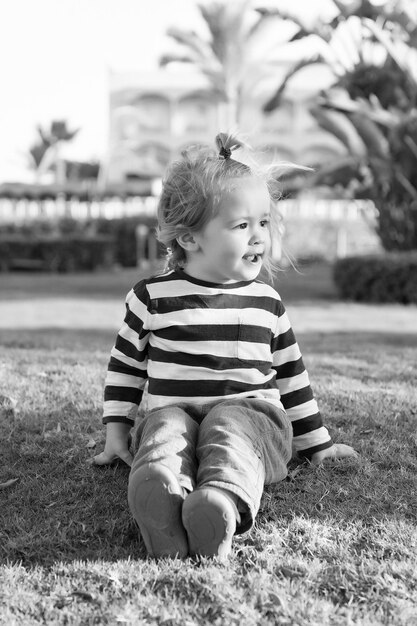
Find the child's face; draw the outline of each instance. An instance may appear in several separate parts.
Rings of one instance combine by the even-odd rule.
[[[207,223],[203,229],[193,235],[197,250],[187,253],[186,272],[199,279],[217,283],[224,283],[253,280],[258,276],[265,258],[268,254],[271,246],[270,225],[270,197],[266,184],[257,178],[248,177],[235,179],[232,191],[223,195],[219,205],[217,215]]]

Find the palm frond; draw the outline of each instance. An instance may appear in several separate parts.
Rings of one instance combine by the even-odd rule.
[[[277,17],[284,21],[289,21],[298,27],[298,31],[293,35],[289,41],[292,42],[312,35],[316,35],[321,39],[326,42],[330,40],[333,28],[331,28],[329,23],[322,20],[317,20],[313,26],[309,26],[297,15],[285,10],[277,8],[265,8],[259,9],[259,8],[255,10],[265,16],[273,17]]]
[[[262,10],[255,9],[256,13],[260,14],[258,18],[254,24],[250,26],[247,33],[248,39],[252,39],[256,35],[265,27],[265,25],[277,19],[278,16],[274,14],[269,12],[263,13]]]
[[[291,21],[298,25],[301,29],[302,28],[306,27],[301,18],[297,15],[283,9],[275,7],[263,7],[261,8],[257,8],[255,9],[257,13],[264,17],[277,17],[284,21]]]
[[[365,45],[364,47],[365,39],[363,29],[360,30],[360,36],[359,34],[360,39],[359,43],[357,46],[357,50],[359,59],[359,63],[363,65],[366,63],[365,60]]]
[[[381,7],[381,10],[385,18],[393,24],[399,26],[405,34],[406,32],[410,38],[416,33],[417,27],[417,11],[415,1],[406,3],[402,2],[389,3],[386,5]]]
[[[238,47],[242,53],[244,47],[243,45],[246,39],[246,31],[244,25],[245,16],[249,6],[249,0],[245,0],[242,2],[213,2],[209,4],[199,5],[200,12],[208,27],[211,37],[211,49],[220,61],[226,61],[235,55]]]
[[[416,159],[417,157],[417,144],[410,136],[406,136],[404,140],[404,141],[407,145],[414,156]]]
[[[307,184],[311,187],[315,187],[321,184],[330,178],[334,180],[343,173],[349,171],[351,179],[360,177],[360,169],[363,163],[363,160],[352,155],[344,157],[339,157],[334,159],[330,162],[321,165],[319,170],[309,177]]]
[[[49,149],[50,145],[48,145],[43,142],[34,144],[30,149],[29,152],[33,160],[33,163],[37,169],[38,168],[47,150]]]
[[[357,113],[371,120],[375,123],[386,128],[391,128],[398,122],[397,117],[389,111],[383,108],[376,96],[370,98],[369,101],[359,98],[353,100],[346,94],[341,95],[339,94],[335,95],[331,93],[324,98],[318,98],[318,104],[324,108],[338,111],[345,114],[353,114]]]
[[[320,55],[316,55],[308,59],[303,59],[296,63],[290,68],[281,81],[280,85],[272,97],[266,103],[263,108],[263,111],[267,113],[271,112],[280,106],[282,96],[285,90],[290,79],[298,72],[303,68],[312,65],[317,64],[322,62],[322,58]]]
[[[47,147],[48,147],[52,144],[51,140],[50,135],[48,135],[44,129],[39,125],[38,124],[37,129],[38,133],[41,139],[42,144],[43,144]]]
[[[347,149],[350,155],[363,158],[366,154],[366,147],[362,139],[351,122],[346,115],[338,111],[326,109],[317,105],[309,110],[322,129],[336,137]]]
[[[367,147],[368,152],[382,159],[390,159],[390,148],[389,143],[383,132],[375,122],[368,116],[365,116],[359,112],[357,113],[349,113],[348,117],[357,132]]]
[[[417,80],[417,75],[416,68],[412,64],[408,64],[399,53],[397,48],[391,37],[388,35],[387,31],[381,28],[371,20],[365,18],[364,23],[365,25],[377,40],[385,49],[388,54],[402,71],[410,76],[413,80]]]
[[[164,67],[169,64],[177,62],[180,63],[189,63],[191,64],[195,62],[195,59],[191,55],[183,54],[167,53],[160,57],[159,62],[160,67]]]
[[[192,55],[195,60],[205,58],[208,56],[212,56],[212,51],[209,44],[202,39],[195,31],[189,30],[184,30],[176,27],[172,27],[167,30],[167,35],[173,39],[178,44],[182,47],[186,48],[188,52]]]
[[[395,170],[395,177],[396,179],[403,188],[411,197],[414,201],[417,201],[417,190],[414,186],[404,175],[401,171]]]
[[[354,16],[376,20],[381,16],[381,7],[376,6],[368,0],[358,0],[348,3],[344,2],[341,0],[333,0],[333,2],[336,6],[340,14],[344,19],[348,19],[349,17]]]
[[[354,9],[352,5],[352,7],[348,5],[344,2],[340,0],[333,0],[334,5],[336,6],[339,12],[339,14],[343,19],[347,19],[351,14],[352,16],[352,12]],[[356,2],[356,6],[355,9],[357,7],[357,3]]]
[[[76,129],[72,131],[68,130],[67,123],[65,120],[53,120],[51,123],[50,132],[50,136],[52,143],[58,141],[69,141],[74,138],[80,129]]]
[[[350,98],[348,94],[344,92],[338,92],[334,93],[330,92],[324,97],[318,98],[318,104],[323,107],[326,108],[342,112],[343,113],[355,112],[359,110],[360,106],[358,102]]]

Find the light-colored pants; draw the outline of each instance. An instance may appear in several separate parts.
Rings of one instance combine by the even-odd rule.
[[[153,410],[140,422],[134,438],[136,452],[131,471],[131,476],[138,468],[150,463],[162,463],[176,475],[181,486],[190,491],[202,486],[211,486],[229,490],[240,498],[241,521],[235,533],[243,533],[251,527],[258,511],[264,485],[281,481],[287,474],[287,465],[292,453],[292,428],[285,411],[259,398],[239,398],[202,405],[184,403]]]

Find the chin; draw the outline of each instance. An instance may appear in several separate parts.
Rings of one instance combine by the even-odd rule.
[[[235,278],[235,280],[244,281],[253,280],[257,278],[260,273],[261,269],[262,268],[258,268],[254,267],[253,269],[249,269],[239,274],[240,278]]]

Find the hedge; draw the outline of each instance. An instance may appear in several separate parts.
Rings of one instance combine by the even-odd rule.
[[[417,251],[408,252],[386,253],[384,255],[358,256],[347,257],[336,261],[333,271],[334,280],[341,298],[361,302],[413,304],[417,304]]]
[[[109,220],[100,218],[92,222],[97,233],[113,236],[115,244],[115,261],[123,267],[133,267],[137,264],[136,251],[136,228],[140,225],[144,225],[148,227],[150,231],[154,231],[157,225],[156,218],[148,216],[137,216],[133,217],[117,218]],[[162,257],[165,253],[162,246],[158,245],[158,255]]]
[[[25,234],[0,234],[0,270],[6,271],[10,269],[36,269],[61,272],[68,272],[86,270],[92,271],[98,267],[108,267],[114,264],[114,242],[111,237],[99,235],[39,235],[29,236]]]
[[[137,263],[136,229],[140,224],[148,227],[151,238],[157,222],[155,217],[147,215],[112,219],[100,218],[80,221],[72,218],[62,218],[55,220],[40,219],[17,224],[13,223],[0,225],[0,271],[20,267],[58,271],[91,270],[102,265],[107,266],[115,262],[123,267],[134,267]],[[166,254],[163,246],[158,244],[157,253],[160,258]],[[147,254],[148,242],[145,242],[145,257]]]

